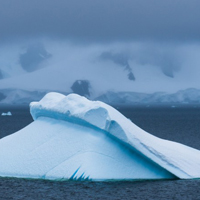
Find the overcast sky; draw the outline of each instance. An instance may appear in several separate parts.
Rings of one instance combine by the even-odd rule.
[[[47,37],[57,39],[63,39],[72,40],[78,42],[91,42],[136,41],[145,41],[182,42],[200,42],[200,1],[198,0],[0,0],[0,40],[6,42],[23,38]]]

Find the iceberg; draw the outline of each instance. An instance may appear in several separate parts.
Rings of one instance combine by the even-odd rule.
[[[57,180],[125,180],[158,179],[188,179],[200,177],[200,151],[182,144],[158,138],[144,131],[112,107],[100,101],[91,101],[83,97],[76,94],[71,94],[67,96],[57,93],[48,93],[38,102],[32,102],[30,105],[30,111],[34,121],[26,127],[19,131],[0,140],[0,176],[5,177],[14,177],[33,178]]]
[[[6,113],[3,112],[1,115],[4,116],[12,116],[12,113],[9,111]]]

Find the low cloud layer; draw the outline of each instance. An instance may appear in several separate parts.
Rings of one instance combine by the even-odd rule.
[[[200,45],[186,44],[168,44],[164,45],[146,42],[106,44],[79,45],[60,41],[53,41],[45,40],[41,48],[37,48],[33,43],[24,44],[6,45],[0,47],[0,69],[3,75],[0,87],[5,88],[38,89],[47,89],[52,91],[60,90],[66,92],[71,92],[73,83],[77,81],[87,81],[93,89],[92,95],[96,96],[109,90],[120,91],[129,91],[150,93],[163,91],[166,92],[175,92],[181,89],[194,88],[199,88]],[[35,64],[30,69],[22,66],[20,59],[22,55],[25,56],[27,63]],[[130,73],[134,75],[134,80],[129,77]],[[43,56],[44,52],[46,52],[47,57]],[[76,92],[81,92],[75,87]],[[46,51],[41,51],[41,49]]]
[[[107,1],[91,0],[58,0],[10,0],[0,0],[0,25],[1,29],[0,36],[2,42],[27,38],[46,37],[57,39],[64,39],[73,40],[77,42],[102,42],[139,40],[164,41],[200,41],[200,11],[199,13],[200,4],[200,0],[166,0],[168,1],[152,0],[148,1],[144,0],[111,0]]]

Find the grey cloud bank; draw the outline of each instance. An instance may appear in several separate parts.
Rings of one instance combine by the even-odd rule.
[[[108,0],[86,0],[82,1],[78,0],[28,0],[0,0],[0,25],[1,29],[0,34],[1,41],[10,41],[24,38],[47,37],[58,39],[65,39],[86,42],[103,42],[118,41],[141,40],[177,41],[200,41],[200,14],[199,10],[200,6],[200,1],[196,0],[169,0],[165,1],[155,0]]]

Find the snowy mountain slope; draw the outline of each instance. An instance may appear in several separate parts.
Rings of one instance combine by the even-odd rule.
[[[193,88],[200,89],[198,70],[198,62],[196,53],[191,57],[186,56],[184,62],[179,60],[179,58],[175,51],[170,50],[171,53],[166,49],[159,47],[156,50],[149,47],[142,46],[142,44],[118,45],[111,44],[106,46],[102,45],[80,46],[72,45],[68,43],[56,43],[43,41],[43,43],[29,44],[28,41],[25,45],[14,44],[11,46],[3,46],[0,50],[0,89],[9,89],[13,88],[22,90],[33,91],[41,90],[54,91],[60,91],[66,93],[73,92],[72,87],[75,82],[79,80],[83,81],[87,81],[90,86],[90,97],[93,99],[110,91],[117,93],[122,92],[154,93],[161,92],[174,93],[180,90],[184,90],[188,88]],[[179,50],[183,55],[184,49]],[[195,67],[189,68],[190,63]]]

